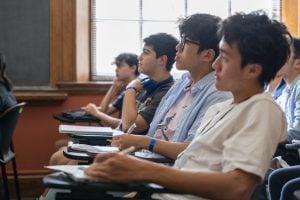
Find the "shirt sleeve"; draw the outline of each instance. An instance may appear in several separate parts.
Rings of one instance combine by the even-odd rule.
[[[122,109],[123,102],[124,98],[125,92],[123,92],[112,102],[112,106],[116,108],[117,110],[121,111]]]
[[[144,119],[146,121],[149,126],[153,118],[157,108],[158,107],[160,102],[163,97],[167,92],[171,86],[173,84],[169,84],[164,87],[158,88],[154,91],[152,92],[151,96],[147,97],[145,101],[144,103],[143,101],[143,107],[139,109],[139,113]]]
[[[289,122],[288,129],[288,140],[290,143],[293,139],[300,140],[300,86],[297,86],[293,97],[290,98],[290,101],[292,101],[288,104],[292,104],[294,105],[290,105],[288,109],[289,109],[287,113],[288,113]]]

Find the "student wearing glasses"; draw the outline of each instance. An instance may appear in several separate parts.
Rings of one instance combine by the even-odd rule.
[[[219,52],[218,47],[219,40],[217,36],[218,25],[221,19],[215,16],[207,14],[195,14],[188,17],[180,19],[179,24],[179,28],[181,39],[176,48],[177,52],[175,58],[177,70],[188,70],[171,88],[163,98],[158,107],[155,114],[149,130],[146,136],[127,134],[113,137],[112,145],[123,149],[133,145],[137,149],[148,149],[152,151],[153,144],[157,140],[162,140],[172,142],[180,142],[184,145],[192,141],[203,116],[207,109],[214,104],[228,99],[231,97],[230,93],[221,92],[217,90],[214,84],[214,72],[212,66],[213,61],[217,58]],[[176,159],[176,152],[169,148],[162,146],[166,143],[157,143],[155,150],[156,153],[162,154],[172,159]]]
[[[185,146],[174,143],[169,144],[176,150],[178,155],[173,167],[163,165],[129,156],[116,153],[98,154],[90,167],[84,171],[87,175],[106,179],[110,181],[125,183],[130,182],[147,182],[156,183],[175,191],[182,192],[186,194],[155,194],[152,198],[177,200],[191,199],[218,199],[245,200],[249,199],[256,186],[263,180],[268,169],[278,143],[285,140],[287,127],[285,115],[269,93],[264,93],[264,85],[270,82],[275,76],[277,72],[285,63],[290,53],[289,44],[286,37],[290,35],[283,23],[269,19],[265,13],[256,12],[248,14],[238,13],[229,17],[222,22],[219,32],[221,40],[219,44],[220,53],[213,65],[215,72],[215,85],[218,90],[231,92],[234,98],[210,107],[206,112],[192,142]],[[157,141],[153,148],[154,152],[163,141]]]

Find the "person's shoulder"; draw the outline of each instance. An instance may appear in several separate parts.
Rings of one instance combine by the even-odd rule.
[[[278,104],[274,99],[271,94],[272,93],[267,92],[264,92],[254,95],[246,101],[245,100],[246,106],[251,106],[255,105],[260,107],[260,109],[264,109],[276,111],[276,110],[282,112],[282,110]]]
[[[1,81],[0,82],[0,94],[3,95],[4,95],[10,92],[11,91],[8,91],[5,84]]]
[[[298,91],[300,92],[300,75],[298,75],[293,82],[293,90]]]

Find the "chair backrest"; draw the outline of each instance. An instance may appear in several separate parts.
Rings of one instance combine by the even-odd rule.
[[[12,106],[3,112],[0,116],[0,159],[1,163],[6,161],[6,157],[11,153],[11,146],[13,133],[15,129],[18,120],[19,114],[23,111],[23,106],[27,103],[22,102]]]

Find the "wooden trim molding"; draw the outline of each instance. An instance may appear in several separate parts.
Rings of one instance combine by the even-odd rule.
[[[52,87],[57,87],[56,83],[60,81],[72,82],[81,81],[89,81],[90,73],[89,54],[90,56],[89,47],[89,10],[90,0],[50,0],[50,14],[51,12],[50,21],[50,53],[51,79],[50,77]]]
[[[111,81],[99,81],[87,82],[83,81],[71,82],[67,82],[63,81],[65,82],[57,82],[57,87],[61,90],[68,92],[68,94],[90,94],[105,95],[112,83]]]
[[[292,35],[296,36],[300,36],[300,0],[283,0],[281,1],[282,5],[282,12],[281,10],[282,16],[282,21],[285,23]]]
[[[67,99],[68,95],[65,91],[63,91],[45,86],[40,86],[42,87],[14,87],[14,88],[13,92],[16,97],[18,102],[24,101],[30,104],[33,104],[50,103],[50,104],[63,102]]]

